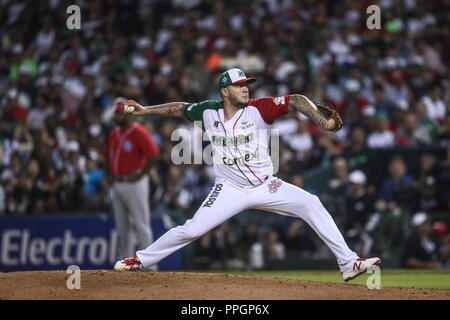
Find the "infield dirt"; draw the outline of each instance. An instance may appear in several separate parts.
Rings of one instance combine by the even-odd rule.
[[[383,287],[378,290],[369,290],[365,285],[341,284],[265,277],[208,273],[170,272],[119,272],[108,270],[82,270],[81,275],[81,289],[68,290],[66,283],[69,276],[65,271],[39,271],[0,273],[0,299],[5,300],[39,299],[48,300],[56,299],[65,300],[121,299],[130,300],[226,300],[336,300],[348,299],[371,300],[409,300],[413,299],[440,300],[450,300],[450,290],[419,289]]]

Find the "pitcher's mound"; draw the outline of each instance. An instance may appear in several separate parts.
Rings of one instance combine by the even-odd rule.
[[[119,272],[108,270],[82,270],[80,280],[81,288],[69,290],[67,286],[68,274],[64,271],[40,271],[0,273],[0,299],[83,299],[90,300],[94,299],[173,300],[282,300],[305,299],[433,299],[450,299],[450,290],[415,289],[395,288],[382,288],[378,290],[370,290],[363,285],[342,284],[252,276],[221,274],[177,272]]]

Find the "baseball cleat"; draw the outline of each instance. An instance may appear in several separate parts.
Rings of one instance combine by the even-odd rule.
[[[139,260],[135,254],[134,256],[123,259],[116,262],[114,266],[114,270],[119,271],[133,271],[142,270],[145,268],[144,267]]]
[[[346,282],[353,279],[366,272],[370,268],[375,265],[379,265],[381,263],[381,259],[377,257],[373,258],[368,258],[370,259],[360,258],[356,259],[352,267],[350,267],[343,272],[342,275],[345,282]]]

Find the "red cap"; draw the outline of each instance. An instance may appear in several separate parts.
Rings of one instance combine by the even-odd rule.
[[[127,99],[120,97],[119,97],[115,99],[113,103],[113,106],[115,113],[124,113],[124,107],[126,103]]]

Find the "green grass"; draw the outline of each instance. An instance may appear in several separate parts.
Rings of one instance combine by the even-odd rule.
[[[450,270],[416,270],[394,269],[384,269],[380,268],[381,278],[381,287],[423,288],[430,289],[443,289],[450,290]],[[300,271],[260,271],[238,272],[233,272],[234,274],[251,275],[267,277],[272,277],[294,279],[340,283],[344,283],[341,276],[340,272],[336,271]],[[347,283],[366,285],[366,281],[371,274],[365,274]]]

